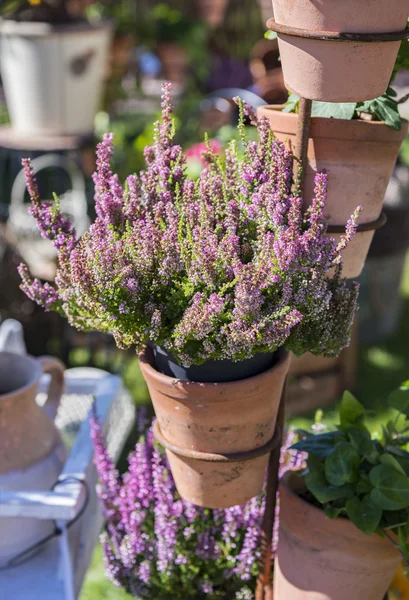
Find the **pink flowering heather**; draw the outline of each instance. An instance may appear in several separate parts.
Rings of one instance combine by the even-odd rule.
[[[43,235],[53,241],[59,252],[59,266],[54,287],[31,280],[25,267],[20,267],[24,291],[47,310],[56,309],[66,315],[72,325],[85,330],[95,329],[112,333],[120,347],[135,346],[139,351],[149,342],[164,347],[186,365],[199,364],[210,359],[244,360],[259,352],[272,352],[282,345],[298,354],[308,351],[327,356],[335,355],[349,343],[351,326],[356,308],[358,287],[343,280],[341,253],[355,234],[359,210],[350,218],[345,235],[339,244],[326,235],[325,206],[327,175],[317,175],[314,202],[306,214],[302,214],[302,200],[292,193],[292,157],[274,136],[265,118],[257,123],[259,141],[247,141],[243,123],[245,112],[255,122],[256,116],[242,104],[239,128],[241,143],[232,140],[222,158],[208,145],[203,154],[207,165],[196,182],[187,178],[185,158],[180,147],[174,143],[174,129],[169,85],[165,85],[162,103],[162,121],[156,124],[154,145],[145,149],[147,169],[129,176],[123,187],[109,165],[114,145],[112,135],[106,135],[97,150],[97,169],[94,177],[97,218],[87,233],[77,242],[74,230],[55,206],[40,202],[29,161],[24,163],[33,214]],[[332,280],[327,274],[336,271]]]
[[[222,510],[201,509],[183,500],[178,494],[164,453],[153,442],[152,429],[139,428],[139,433],[145,433],[128,459],[129,470],[120,478],[109,460],[98,421],[94,418],[91,425],[95,452],[95,462],[100,479],[99,498],[107,518],[107,529],[101,538],[107,575],[113,583],[140,599],[155,600],[219,599],[240,600],[253,600],[260,556],[260,531],[265,503],[265,492],[244,505]],[[294,441],[294,432],[287,435],[281,454],[280,477],[286,470],[304,467],[305,454],[289,449]],[[276,534],[273,544],[273,554],[278,540]],[[115,488],[116,496],[111,495]]]

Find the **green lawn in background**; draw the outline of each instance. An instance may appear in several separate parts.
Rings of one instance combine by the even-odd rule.
[[[377,346],[360,346],[357,372],[358,376],[357,385],[354,391],[356,395],[369,411],[376,411],[376,415],[369,415],[372,428],[377,429],[387,417],[388,410],[386,406],[387,395],[403,381],[409,379],[409,255],[402,285],[402,293],[404,301],[400,324],[394,337]],[[95,551],[84,585],[81,595],[79,600],[123,600],[131,597],[114,586],[105,578],[101,550],[99,546]],[[124,372],[124,379],[135,398],[138,404],[147,402],[147,390],[141,376],[136,359],[127,360]],[[291,419],[290,425],[307,429],[312,425],[315,415],[312,413],[304,417]],[[323,421],[329,423],[335,423],[337,403],[332,408],[323,410]],[[135,439],[128,441],[126,451],[130,450],[135,442]],[[125,468],[126,462],[124,456],[120,463],[120,469]]]

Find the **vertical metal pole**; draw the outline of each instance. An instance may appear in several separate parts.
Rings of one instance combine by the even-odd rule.
[[[299,107],[299,113],[297,127],[297,132],[294,155],[295,155],[294,167],[295,181],[297,187],[302,195],[304,191],[305,174],[308,162],[308,145],[310,129],[312,105],[312,101],[304,98],[300,98]]]
[[[287,386],[287,381],[285,381],[279,407],[276,426],[280,428],[280,441],[276,448],[271,452],[268,467],[268,474],[266,494],[266,503],[262,526],[261,537],[261,546],[262,554],[260,564],[260,571],[256,591],[255,600],[267,600],[268,596],[271,574],[272,562],[271,558],[276,505],[278,486],[278,476],[283,432],[285,421],[285,406]]]
[[[272,562],[271,558],[277,494],[278,488],[278,477],[282,439],[278,447],[271,452],[269,460],[265,511],[262,525],[261,538],[261,548],[262,554],[260,562],[260,572],[256,589],[255,600],[272,600],[272,590],[270,582],[271,578]],[[304,190],[305,173],[308,161],[308,144],[311,119],[312,101],[304,98],[300,98],[295,154],[294,168],[296,189],[302,194]],[[277,424],[280,428],[281,436],[283,436],[285,421],[285,407],[287,392],[287,381],[284,386],[281,398],[277,420]]]

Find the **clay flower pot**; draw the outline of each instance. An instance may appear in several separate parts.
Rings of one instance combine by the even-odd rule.
[[[279,540],[274,569],[274,600],[382,600],[399,566],[401,558],[398,552],[389,541],[375,534],[367,536],[356,528],[349,520],[341,518],[332,521],[325,516],[324,512],[303,500],[294,492],[304,488],[303,480],[292,471],[285,476],[280,485],[280,521]]]
[[[279,402],[291,358],[283,353],[277,364],[260,374],[240,381],[224,383],[199,383],[180,380],[164,375],[155,369],[153,350],[149,348],[139,355],[141,369],[148,386],[160,431],[165,440],[179,449],[206,453],[231,454],[249,451],[264,446],[274,435]],[[268,454],[240,462],[218,463],[182,456],[167,449],[167,455],[178,491],[183,498],[197,505],[212,508],[223,508],[243,504],[260,492],[263,486]]]
[[[308,149],[308,164],[305,177],[305,190],[304,195],[305,207],[310,206],[314,190],[314,177],[317,172],[328,172],[328,191],[326,209],[329,225],[345,225],[357,206],[362,205],[363,211],[360,216],[360,224],[374,222],[380,217],[383,202],[388,184],[394,169],[400,146],[408,131],[408,125],[406,121],[399,132],[381,123],[357,120],[329,119],[314,116],[311,121],[310,137]],[[282,106],[272,105],[259,108],[257,114],[266,116],[277,138],[284,142],[288,141],[290,148],[294,148],[298,118],[297,114],[282,112]],[[358,233],[343,254],[344,264],[343,275],[348,278],[355,278],[360,275],[374,234],[374,230]],[[342,234],[332,234],[335,239],[339,239]]]
[[[301,96],[309,99],[333,102],[354,102],[372,99],[382,95],[387,89],[399,48],[401,42],[370,42],[326,41],[279,34],[279,46],[285,80],[287,88]],[[313,32],[358,33],[380,33],[401,31],[405,29],[409,12],[409,4],[407,0],[368,0],[364,2],[353,0],[326,0],[319,2],[315,0],[273,0],[274,16],[276,23]]]

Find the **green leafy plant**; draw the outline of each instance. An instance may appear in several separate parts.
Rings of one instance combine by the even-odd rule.
[[[340,423],[335,430],[322,432],[316,435],[304,432],[299,433],[305,437],[293,446],[294,449],[308,453],[307,467],[302,474],[308,491],[312,496],[313,502],[321,507],[329,518],[346,517],[360,530],[369,536],[376,532],[388,538],[398,548],[405,560],[409,562],[409,544],[407,540],[409,533],[409,453],[406,449],[409,439],[409,380],[388,396],[388,402],[390,407],[396,411],[393,418],[382,427],[382,432],[371,435],[365,424],[365,409],[350,392],[345,391],[340,408]]]
[[[0,0],[0,13],[3,18],[9,18],[14,20],[31,22],[42,21],[52,23],[64,23],[79,19],[80,18],[71,14],[70,0]]]
[[[399,112],[399,105],[409,99],[408,94],[398,100],[396,90],[394,90],[391,86],[398,72],[403,69],[409,70],[409,40],[403,40],[401,44],[388,89],[383,95],[377,98],[363,102],[359,102],[335,103],[314,101],[312,107],[312,116],[316,117],[342,119],[350,120],[355,119],[367,120],[381,122],[390,127],[396,130],[400,130],[402,126],[402,121]],[[299,107],[299,97],[295,94],[290,94],[287,102],[282,112],[298,113]],[[275,39],[276,35],[274,32],[267,32],[266,39]]]

